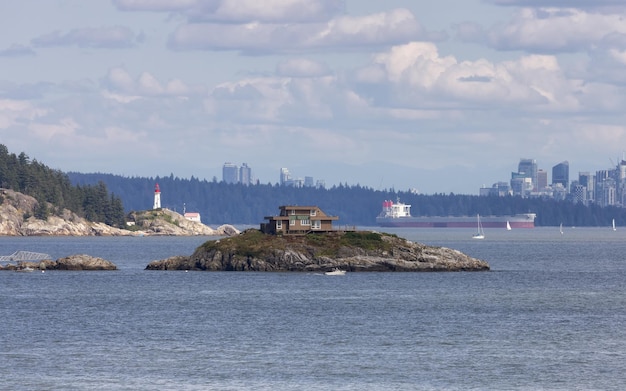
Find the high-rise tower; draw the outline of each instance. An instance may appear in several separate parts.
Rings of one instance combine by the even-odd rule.
[[[525,178],[529,178],[532,186],[532,190],[537,190],[537,164],[535,159],[520,159],[518,166],[518,173],[522,175]]]
[[[238,174],[239,170],[238,166],[232,163],[228,162],[227,162],[223,164],[222,177],[223,182],[227,183],[234,184],[239,182],[239,176]]]
[[[552,184],[554,185],[558,183],[562,184],[565,189],[569,189],[569,165],[568,161],[564,161],[552,167]]]
[[[155,187],[154,198],[154,202],[153,209],[159,209],[161,208],[160,193],[160,189],[158,183],[157,183]]]
[[[248,163],[243,163],[241,167],[239,169],[239,182],[244,185],[251,185],[252,183],[252,173],[251,168],[246,164]]]

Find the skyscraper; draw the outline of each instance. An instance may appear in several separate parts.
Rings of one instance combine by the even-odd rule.
[[[291,181],[291,176],[288,169],[286,168],[281,168],[280,173],[280,185],[286,185],[290,183]]]
[[[228,183],[237,183],[239,178],[238,175],[238,166],[232,163],[226,162],[223,166],[222,178],[223,182]]]
[[[552,167],[552,184],[554,185],[560,183],[565,189],[569,189],[569,165],[568,161],[564,161]]]
[[[537,190],[537,164],[535,159],[520,159],[518,167],[518,173],[520,174],[525,178],[529,178],[532,185],[533,190]]]
[[[589,202],[589,201],[593,202],[595,199],[595,175],[588,172],[579,172],[579,179],[578,181],[580,185],[585,187],[586,191],[586,201]]]
[[[542,169],[538,169],[537,174],[537,190],[540,191],[548,186],[548,181],[547,172]]]
[[[243,163],[241,167],[239,169],[239,182],[242,184],[247,186],[252,184],[252,177],[251,168],[246,164],[248,163]]]

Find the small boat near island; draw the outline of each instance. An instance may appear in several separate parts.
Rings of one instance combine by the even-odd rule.
[[[346,274],[346,271],[338,268],[334,268],[333,270],[325,272],[324,274],[326,275],[333,276],[342,276]]]

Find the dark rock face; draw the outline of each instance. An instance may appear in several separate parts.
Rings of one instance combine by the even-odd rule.
[[[147,270],[197,270],[220,271],[291,271],[324,272],[337,268],[353,272],[358,271],[475,271],[490,270],[487,262],[470,257],[458,251],[441,247],[434,247],[411,242],[395,236],[370,232],[315,234],[298,237],[282,237],[262,234],[257,231],[249,230],[236,237],[207,242],[201,246],[190,256],[178,256],[158,261],[154,261],[147,265]]]

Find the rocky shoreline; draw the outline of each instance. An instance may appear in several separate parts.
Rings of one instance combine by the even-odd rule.
[[[219,240],[207,241],[188,256],[182,255],[150,262],[145,269],[150,270],[262,271],[284,271],[325,272],[335,269],[354,272],[371,271],[480,271],[489,270],[488,263],[449,248],[429,246],[412,242],[394,235],[369,231],[336,231],[312,233],[307,235],[270,235],[253,228],[241,233],[232,225],[224,225],[214,229],[199,222],[191,221],[179,214],[165,208],[129,213],[128,220],[131,229],[120,229],[101,223],[92,223],[67,210],[42,220],[34,218],[33,214],[38,202],[32,197],[6,189],[0,189],[0,235],[11,236],[141,236],[145,235],[178,236],[186,235],[225,236]],[[115,270],[116,266],[107,261],[84,255],[76,255],[54,261],[20,262],[16,265],[0,266],[1,270]]]
[[[194,270],[217,271],[275,271],[325,272],[336,269],[353,272],[377,271],[382,272],[469,271],[486,271],[490,269],[488,263],[449,248],[429,246],[412,242],[396,236],[369,231],[345,232],[338,232],[326,234],[314,234],[295,237],[286,237],[264,234],[257,230],[245,230],[240,236],[205,242],[190,256],[177,256],[151,262],[147,265],[146,270]]]
[[[240,232],[231,225],[223,225],[215,229],[201,223],[189,220],[177,213],[167,209],[151,210],[131,213],[129,217],[130,229],[121,229],[101,223],[90,222],[67,210],[63,210],[59,215],[51,215],[46,220],[36,219],[33,215],[38,203],[33,197],[7,189],[0,189],[0,197],[3,201],[0,205],[0,236],[139,236],[150,235],[173,236],[222,236],[235,235]]]

